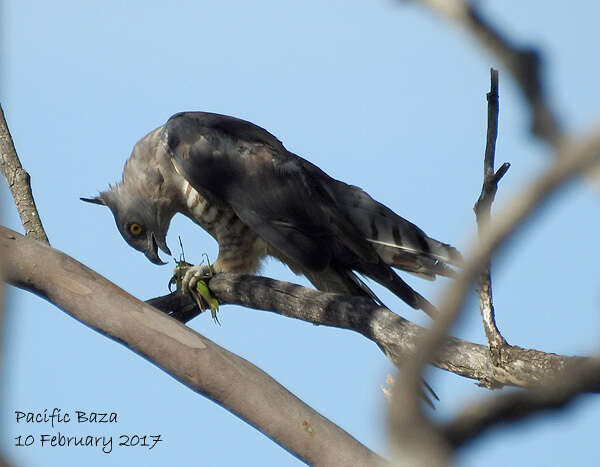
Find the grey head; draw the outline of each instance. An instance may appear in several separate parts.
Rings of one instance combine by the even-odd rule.
[[[111,187],[94,198],[80,198],[84,201],[106,206],[110,209],[114,216],[118,230],[130,246],[142,252],[152,263],[160,265],[165,264],[158,255],[158,247],[166,254],[172,255],[166,243],[166,237],[171,218],[178,211],[170,184],[166,182],[165,177],[169,178],[161,161],[161,153],[159,141],[160,128],[149,134],[137,143],[130,158],[125,165],[122,182]]]
[[[96,198],[79,198],[84,201],[109,207],[114,216],[117,227],[123,238],[130,246],[143,253],[153,263],[159,265],[167,264],[158,256],[158,248],[170,256],[171,253],[166,243],[166,236],[171,218],[165,219],[160,213],[157,205],[146,199],[127,196],[123,185],[117,185],[101,193]]]

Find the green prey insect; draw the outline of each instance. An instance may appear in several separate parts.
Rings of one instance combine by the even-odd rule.
[[[189,291],[200,310],[203,311],[210,307],[212,317],[215,322],[220,325],[217,315],[219,307],[219,302],[212,295],[205,280],[198,280],[194,288]],[[178,291],[183,289],[183,280],[186,270],[193,266],[193,265],[185,261],[181,239],[179,239],[182,253],[179,261],[175,260],[176,264],[173,274],[168,284],[169,290],[171,291],[172,286],[175,285]],[[205,253],[207,263],[212,273],[212,268],[208,259],[208,257]]]

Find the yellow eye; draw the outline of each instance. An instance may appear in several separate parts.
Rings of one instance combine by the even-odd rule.
[[[138,236],[142,234],[144,229],[143,228],[140,224],[136,223],[133,223],[128,226],[129,233],[130,232],[132,235],[137,236]]]

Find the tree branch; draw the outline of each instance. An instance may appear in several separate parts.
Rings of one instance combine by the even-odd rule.
[[[518,421],[535,414],[552,409],[563,409],[578,396],[589,391],[595,391],[600,384],[600,358],[588,360],[555,378],[552,382],[531,390],[507,393],[491,398],[487,401],[473,404],[463,411],[453,420],[442,428],[444,436],[449,444],[455,449],[463,446],[496,426]]]
[[[505,162],[496,173],[494,172],[495,158],[495,151],[498,129],[499,99],[498,92],[498,71],[491,68],[491,89],[487,95],[488,107],[488,122],[485,154],[484,159],[484,179],[481,193],[474,207],[479,235],[489,223],[491,215],[491,207],[496,195],[498,183],[511,165]],[[493,303],[490,264],[489,260],[478,279],[478,292],[484,328],[494,365],[500,365],[502,349],[506,347],[507,343],[497,328]]]
[[[267,375],[244,360],[230,353],[186,327],[159,315],[95,273],[62,253],[26,239],[6,228],[0,227],[0,248],[8,266],[7,281],[42,296],[90,326],[142,354],[179,380],[220,403],[261,430],[291,451],[297,453],[288,439],[298,435],[299,417],[291,427],[280,418],[289,416],[265,412],[261,399],[257,404],[255,391],[280,402],[274,406],[286,413],[286,404],[298,405],[302,408],[288,409],[309,418],[312,432],[318,429],[323,443],[329,444],[331,451],[361,452],[369,462],[375,463],[378,458],[355,440],[288,393]],[[348,297],[321,292],[285,282],[254,276],[231,274],[217,274],[209,283],[212,292],[222,304],[236,304],[252,308],[263,309],[310,322],[355,330],[376,342],[393,362],[399,365],[410,359],[425,330],[362,297]],[[508,349],[510,364],[501,369],[494,367],[486,347],[453,338],[447,338],[434,364],[439,367],[477,380],[488,387],[506,384],[525,386],[537,384],[586,360],[575,357],[566,357],[513,347]],[[192,300],[177,292],[153,301],[167,309],[184,309],[191,315]],[[315,458],[324,446],[311,446],[297,454],[317,465],[344,465],[320,463],[323,458]],[[231,394],[222,386],[244,388],[241,394]],[[281,430],[280,424],[284,425],[284,436],[274,437],[269,430]],[[588,391],[600,391],[600,380],[596,386],[588,386]]]
[[[259,429],[273,440],[311,465],[324,466],[377,465],[382,461],[379,457],[340,428],[319,414],[289,392],[264,372],[247,361],[220,347],[208,339],[135,298],[72,258],[39,242],[32,241],[9,229],[0,226],[0,251],[4,261],[4,277],[7,282],[41,296],[89,326],[147,358],[179,381],[210,398]]]
[[[463,270],[453,285],[447,288],[443,296],[440,317],[434,322],[431,330],[427,335],[418,354],[421,366],[436,356],[439,347],[450,327],[456,320],[472,281],[489,259],[492,254],[507,243],[508,239],[517,232],[527,218],[549,200],[550,196],[593,163],[600,159],[600,125],[588,135],[563,146],[560,155],[556,157],[550,168],[535,180],[527,185],[513,200],[483,234],[472,252],[466,260]]]
[[[564,136],[563,132],[547,98],[542,79],[540,53],[534,49],[527,47],[520,47],[513,43],[487,20],[483,16],[474,2],[463,0],[420,0],[420,2],[442,16],[454,22],[471,35],[474,39],[491,52],[499,62],[503,64],[515,80],[527,101],[531,110],[531,130],[533,135],[557,147]]]
[[[427,330],[362,297],[352,297],[318,291],[290,283],[257,276],[222,273],[214,276],[209,283],[210,290],[222,305],[234,304],[249,308],[267,311],[319,325],[333,326],[357,332],[376,343],[395,366],[401,367],[413,358],[416,347]],[[441,350],[432,364],[440,368],[468,378],[477,380],[480,385],[489,388],[496,388],[506,385],[526,387],[536,385],[585,359],[578,357],[569,357],[516,347],[509,347],[505,356],[507,363],[501,368],[495,367],[486,346],[450,337],[444,340]],[[168,314],[181,310],[183,315],[190,316],[195,305],[191,298],[178,292],[147,301]]]
[[[532,213],[541,208],[556,191],[600,159],[600,125],[587,136],[562,144],[559,152],[549,170],[527,185],[513,200],[493,224],[486,230],[465,262],[463,270],[451,287],[447,288],[442,298],[439,317],[435,320],[431,329],[424,335],[414,359],[405,363],[402,379],[397,381],[391,406],[391,429],[398,448],[409,452],[413,455],[415,465],[442,463],[447,461],[450,447],[440,433],[423,414],[419,402],[421,371],[427,363],[437,358],[445,340],[446,335],[462,309],[465,297],[470,288],[472,282],[492,255],[514,235]],[[427,452],[427,460],[423,457]]]
[[[49,244],[49,242],[39,216],[32,194],[29,175],[22,166],[18,157],[4,114],[2,107],[0,105],[0,167],[6,179],[22,222],[26,235]]]

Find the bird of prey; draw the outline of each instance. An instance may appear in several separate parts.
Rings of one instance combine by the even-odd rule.
[[[381,304],[359,275],[369,278],[383,285],[412,307],[434,315],[435,307],[406,283],[392,268],[403,270],[431,280],[437,275],[452,276],[453,270],[449,265],[459,266],[462,258],[456,249],[429,237],[419,228],[372,198],[364,190],[333,178],[308,161],[288,151],[275,136],[253,123],[229,116],[202,112],[185,112],[177,114],[137,142],[123,172],[122,181],[91,199],[81,199],[109,207],[126,242],[156,264],[164,264],[158,254],[158,248],[170,255],[166,237],[171,218],[178,212],[186,215],[215,238],[219,246],[218,256],[211,269],[215,272],[255,273],[264,257],[276,257],[297,274],[303,274],[319,290],[367,297]],[[184,278],[185,283],[199,277],[196,270]]]

